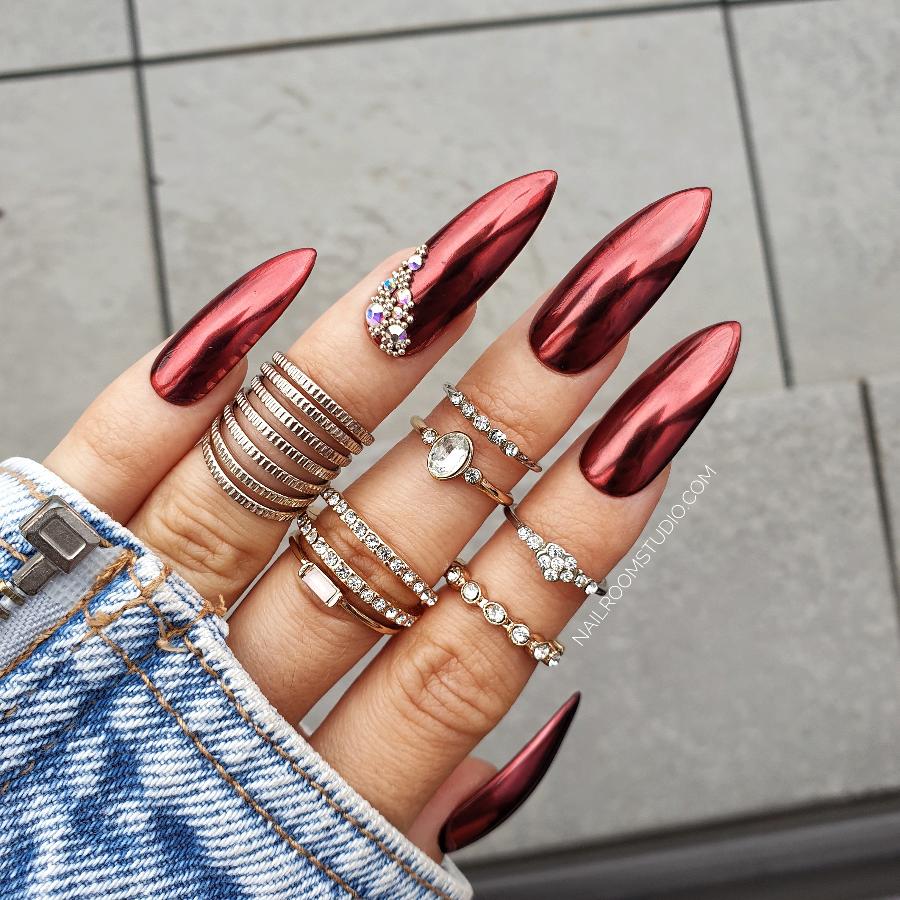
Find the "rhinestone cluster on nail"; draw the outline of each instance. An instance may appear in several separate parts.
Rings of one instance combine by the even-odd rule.
[[[347,502],[338,491],[330,488],[321,494],[323,498],[360,542],[417,597],[421,604],[428,607],[433,606],[438,602],[438,596],[420,575],[401,558]]]
[[[596,594],[602,596],[607,593],[606,580],[598,582],[586,574],[579,566],[576,558],[557,543],[547,542],[526,524],[518,524],[516,531],[518,537],[528,548],[534,554],[541,573],[546,581],[572,583],[578,588],[583,590],[589,596]]]
[[[311,520],[305,516],[298,519],[299,531],[313,551],[344,585],[365,603],[379,614],[399,626],[410,627],[417,621],[417,617],[391,604],[375,591],[349,566],[344,562],[333,548],[318,533]]]
[[[444,389],[452,405],[456,407],[463,416],[471,422],[476,431],[481,432],[490,442],[496,446],[508,457],[512,458],[533,471],[540,472],[542,467],[525,454],[513,440],[509,439],[501,429],[494,427],[488,416],[481,412],[463,392],[449,384],[444,384]]]
[[[546,640],[523,623],[512,620],[503,605],[486,597],[480,585],[472,579],[462,564],[455,563],[448,568],[445,574],[446,581],[459,591],[461,597],[467,604],[479,607],[486,621],[505,630],[511,643],[524,649],[537,661],[549,667],[558,665],[565,649],[562,644],[554,640]]]
[[[372,296],[366,310],[365,319],[369,332],[379,343],[380,349],[389,355],[396,357],[403,356],[410,344],[409,329],[413,322],[415,302],[412,289],[413,276],[424,264],[427,254],[427,246],[423,244],[379,285],[376,294]]]

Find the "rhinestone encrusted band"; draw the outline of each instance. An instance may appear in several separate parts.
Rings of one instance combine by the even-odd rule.
[[[307,516],[300,516],[297,521],[299,532],[313,551],[345,586],[364,603],[389,620],[402,627],[410,627],[416,622],[418,617],[391,604],[375,591],[347,564],[318,532],[313,523]]]
[[[480,585],[474,581],[464,563],[457,559],[445,572],[446,581],[457,590],[464,602],[480,608],[486,621],[505,630],[511,643],[525,649],[533,659],[549,667],[556,667],[565,650],[564,646],[556,640],[546,640],[523,623],[512,621],[503,605],[486,597]]]
[[[504,431],[494,426],[488,416],[479,410],[466,394],[450,384],[444,384],[444,389],[452,405],[457,408],[466,419],[472,422],[473,427],[478,431],[484,434],[489,441],[496,446],[508,457],[514,459],[534,472],[542,472],[542,467],[521,450],[516,443],[508,438]]]
[[[361,543],[394,575],[411,591],[415,594],[422,605],[430,607],[437,603],[438,597],[424,579],[354,510],[337,490],[329,488],[320,495],[347,526],[357,540]]]
[[[412,291],[413,275],[424,265],[427,254],[427,246],[423,244],[381,283],[375,295],[371,297],[365,313],[365,322],[370,334],[379,341],[380,349],[392,357],[404,356],[411,342],[408,331],[414,319],[415,302]]]
[[[520,519],[515,507],[505,507],[504,512],[508,520],[516,529],[516,534],[534,555],[541,573],[546,581],[572,583],[578,588],[583,589],[587,596],[598,595],[605,596],[608,590],[607,579],[596,580],[587,575],[580,567],[575,557],[558,544],[546,541],[529,526]]]

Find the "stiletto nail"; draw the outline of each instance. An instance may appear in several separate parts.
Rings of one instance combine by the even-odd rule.
[[[308,278],[316,259],[316,252],[311,249],[298,249],[281,254],[263,263],[241,277],[207,304],[167,342],[153,363],[150,379],[154,390],[165,400],[173,404],[188,405],[200,400],[224,378],[284,312]]]
[[[573,720],[580,701],[580,692],[575,692],[514,758],[452,812],[442,827],[438,839],[441,852],[454,852],[487,835],[513,814],[539,785],[556,756]]]
[[[574,375],[595,365],[628,333],[656,302],[679,272],[702,234],[711,206],[711,190],[701,187],[681,191],[660,199],[629,218],[597,244],[565,277],[554,289],[533,320],[529,336],[532,349],[541,362],[558,372]]]
[[[741,328],[738,322],[723,322],[692,334],[670,349],[645,370],[605,414],[589,437],[580,455],[580,470],[592,485],[606,494],[621,497],[635,494],[651,482],[672,459],[710,408],[732,371],[740,345]]]
[[[403,353],[408,356],[419,352],[431,344],[451,321],[479,300],[506,269],[532,236],[548,207],[554,193],[557,181],[556,173],[547,169],[519,177],[490,191],[460,213],[426,242],[427,254],[423,265],[415,274],[411,287],[414,300],[413,318],[406,328],[405,336],[409,342]],[[373,337],[374,343],[379,344],[381,339]]]

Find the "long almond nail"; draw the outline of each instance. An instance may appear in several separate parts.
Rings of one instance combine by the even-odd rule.
[[[241,277],[207,304],[168,341],[153,363],[150,379],[154,389],[165,401],[180,405],[189,405],[203,398],[227,375],[283,313],[306,281],[315,263],[316,253],[313,249],[298,249],[281,254],[263,263]]]
[[[478,301],[513,261],[533,234],[547,209],[555,190],[557,177],[554,171],[546,170],[522,176],[493,189],[465,209],[427,241],[427,256],[423,265],[415,274],[411,287],[414,300],[413,317],[401,337],[410,342],[403,352],[408,356],[421,351],[431,344],[450,322]],[[380,338],[373,335],[373,341],[380,346]]]
[[[438,840],[442,852],[454,852],[487,835],[513,814],[527,799],[539,785],[556,756],[573,720],[580,701],[580,692],[575,692],[513,759],[453,811],[441,829]]]
[[[702,234],[711,206],[711,190],[701,187],[681,191],[660,199],[629,218],[597,244],[560,282],[545,301],[532,322],[530,340],[533,351],[541,362],[558,372],[575,375],[596,364],[628,333],[656,302],[679,272]]]
[[[635,494],[651,482],[672,459],[708,411],[730,375],[740,346],[741,330],[739,323],[731,321],[710,326],[687,337],[654,362],[610,408],[589,437],[580,455],[580,470],[592,485],[607,494],[621,497]]]

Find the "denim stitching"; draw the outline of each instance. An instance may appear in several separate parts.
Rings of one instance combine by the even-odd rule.
[[[182,731],[191,741],[200,753],[213,767],[216,772],[237,794],[247,805],[270,824],[277,834],[297,852],[329,877],[352,897],[360,898],[359,893],[349,885],[335,872],[324,864],[285,830],[277,821],[225,768],[206,747],[178,712],[171,705],[151,678],[128,656],[127,652],[107,635],[100,632],[99,637],[120,657],[129,672],[138,676],[164,711],[171,715]]]
[[[62,618],[37,635],[25,649],[0,672],[0,679],[4,678],[20,665],[29,659],[40,646],[66,624],[94,598],[97,594],[117,577],[126,565],[131,570],[135,557],[134,552],[127,549],[98,574],[93,585],[84,596],[77,601]],[[85,638],[81,638],[70,650],[82,643]],[[48,674],[52,674],[57,667],[55,665]]]
[[[49,495],[45,494],[33,481],[15,470],[5,467],[0,467],[0,472],[13,478],[21,484],[33,498],[42,503],[49,499]]]
[[[345,810],[328,793],[325,787],[317,782],[296,760],[255,722],[232,691],[225,683],[222,677],[208,662],[199,648],[185,634],[183,641],[205,670],[218,685],[244,721],[280,756],[312,787],[318,792],[329,806],[364,836],[379,847],[392,861],[398,865],[419,884],[445,900],[452,900],[449,896],[426,880],[395,853],[376,835],[369,830],[354,816]],[[158,614],[150,600],[147,605]]]
[[[27,562],[28,558],[25,554],[22,553],[11,544],[4,539],[0,537],[0,547],[20,562]]]

